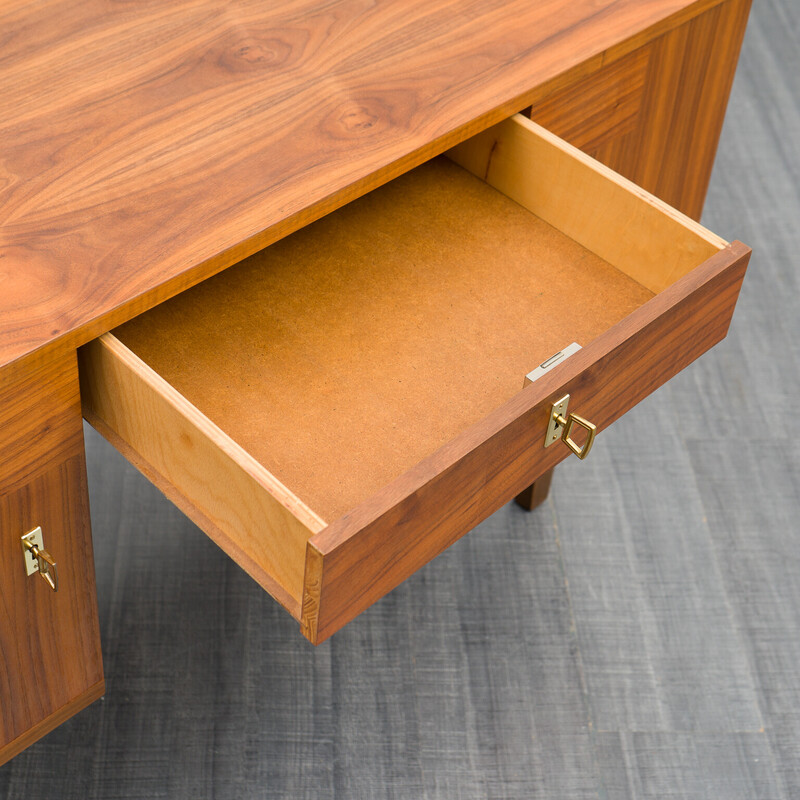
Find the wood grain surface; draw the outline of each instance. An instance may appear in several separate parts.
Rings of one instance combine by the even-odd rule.
[[[700,218],[750,7],[752,0],[732,0],[707,10],[694,19],[658,37],[618,60],[606,61],[588,76],[581,74],[569,82],[560,79],[542,88],[530,111],[532,119],[695,219]]]
[[[7,2],[0,11],[3,51],[0,63],[0,153],[0,269],[2,273],[0,365],[57,341],[76,346],[222,269],[532,102],[536,87],[584,63],[594,65],[622,55],[717,4],[716,0],[585,0],[565,2],[386,2],[370,5],[344,1],[321,5],[297,0],[280,4],[192,2],[107,5],[99,0],[78,4],[63,1],[38,4]]]
[[[595,156],[603,147],[626,136],[636,128],[644,104],[649,61],[652,44],[648,43],[624,57],[603,65],[590,75],[581,77],[555,90],[542,89],[544,97],[533,104],[528,115],[536,122],[590,155]]]
[[[498,190],[608,262],[654,293],[660,292],[727,244],[723,239],[667,204],[521,115],[516,115],[462,143],[447,153],[451,158]],[[567,279],[567,273],[552,276]]]
[[[53,467],[17,491],[0,496],[0,688],[0,764],[103,692],[103,679],[84,455],[82,451],[57,466]],[[45,546],[58,564],[59,589],[56,593],[37,575],[26,576],[19,538],[35,527],[41,525]]]
[[[304,603],[301,629],[314,644],[321,642],[509,500],[570,453],[564,447],[541,447],[553,400],[569,391],[571,409],[593,421],[600,431],[723,338],[727,332],[751,251],[736,241],[528,387],[501,408],[338,521],[310,539],[306,566],[309,614]]]
[[[0,600],[0,763],[70,715],[60,709],[68,704],[76,710],[101,693],[103,676],[100,648],[76,353],[70,352],[44,359],[36,355],[0,370]],[[26,576],[19,537],[38,526],[42,527],[45,547],[58,563],[59,591],[54,593],[38,575]]]
[[[717,6],[616,60],[604,59],[593,73],[587,73],[588,65],[580,65],[571,79],[563,75],[540,87],[527,116],[696,220],[700,219],[747,19],[751,0],[735,0],[724,5]],[[529,509],[546,500],[552,472],[547,480],[529,488],[516,499]]]
[[[54,464],[83,451],[83,440],[81,422],[81,406],[75,353],[69,352],[43,357],[37,354],[0,369],[0,473],[0,496],[23,486]]]
[[[19,736],[0,747],[0,765],[10,760],[39,739],[103,696],[105,692],[105,681],[101,679],[80,694],[59,706],[48,716],[26,728]]]

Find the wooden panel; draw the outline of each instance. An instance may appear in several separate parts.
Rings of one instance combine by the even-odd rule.
[[[80,453],[39,475],[25,487],[0,497],[0,763],[11,756],[103,692],[103,683],[84,455]],[[42,527],[45,546],[58,562],[59,590],[54,593],[38,575],[26,576],[19,537],[38,525]]]
[[[312,532],[320,531],[325,524],[265,469],[110,333],[81,349],[81,375],[84,412],[88,420],[133,463],[294,616],[299,618],[306,541]]]
[[[459,145],[448,153],[451,158],[517,202],[603,258],[653,292],[659,292],[725,245],[723,240],[635,185],[524,117],[517,115]]]
[[[600,69],[593,74],[550,94],[532,108],[530,114],[537,123],[592,156],[602,145],[632,132],[639,123],[638,119],[644,98],[649,59],[651,48],[646,46]]]
[[[565,447],[542,448],[551,403],[562,393],[571,393],[570,408],[604,428],[725,336],[749,258],[749,249],[736,241],[560,365],[529,386],[490,417],[430,457],[341,520],[310,539],[302,629],[311,642],[320,643],[511,498],[569,454]]]
[[[46,358],[37,354],[0,370],[0,451],[2,458],[0,469],[0,495],[11,492],[27,483],[47,468],[82,450],[83,442],[75,353],[70,353],[59,357],[55,353]]]
[[[0,765],[11,759],[42,737],[104,695],[105,691],[105,680],[101,680],[72,700],[59,708],[52,714],[28,729],[14,740],[5,745],[0,747]]]
[[[0,106],[8,110],[0,122],[0,254],[3,266],[1,365],[57,340],[75,347],[216,272],[531,103],[540,85],[584,63],[617,57],[716,4],[719,0],[563,0],[547,3],[440,0],[372,4],[368,9],[343,0],[318,6],[299,0],[282,3],[192,1],[109,5],[98,0],[78,4],[63,0],[44,4],[5,2],[0,13],[5,48],[0,73]]]
[[[560,82],[534,103],[530,116],[545,126],[555,125],[554,131],[620,173],[695,219],[700,217],[750,6],[751,0],[727,0],[643,46],[638,54],[632,54],[619,61],[604,62],[587,82],[582,75],[564,87]],[[634,125],[627,132],[619,124],[620,110],[608,115],[606,125],[591,112],[589,101],[594,102],[596,93],[606,92],[610,105],[629,106],[628,96],[641,81],[642,63],[647,63],[644,91]],[[634,120],[627,114],[628,126]]]
[[[0,558],[0,763],[101,693],[103,678],[97,615],[76,356],[74,352],[46,359],[35,355],[0,371]],[[59,593],[54,593],[39,576],[26,577],[19,537],[38,525],[42,527],[46,547],[57,560],[60,579]]]

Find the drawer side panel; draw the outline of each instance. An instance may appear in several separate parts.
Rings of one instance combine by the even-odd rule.
[[[148,368],[109,333],[79,350],[83,410],[85,418],[152,482],[295,617],[299,620],[306,539],[323,525],[298,505],[298,515],[305,513],[308,525],[299,520],[246,466],[246,453],[235,453],[235,445],[179,395],[171,396],[170,387],[153,374],[147,381]],[[293,502],[288,494],[285,503]]]

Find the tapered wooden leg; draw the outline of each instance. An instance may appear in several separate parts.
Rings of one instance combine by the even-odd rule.
[[[541,475],[538,479],[515,498],[516,503],[526,510],[531,511],[545,501],[548,495],[554,470],[550,469]]]

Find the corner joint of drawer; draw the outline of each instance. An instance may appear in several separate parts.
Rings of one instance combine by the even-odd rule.
[[[323,574],[323,555],[310,540],[307,544],[300,624],[303,635],[314,645],[319,644],[318,633],[319,614]]]

